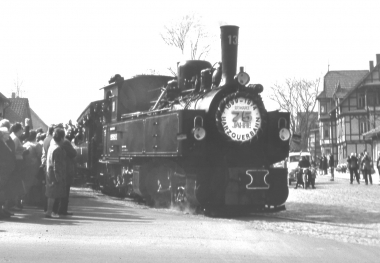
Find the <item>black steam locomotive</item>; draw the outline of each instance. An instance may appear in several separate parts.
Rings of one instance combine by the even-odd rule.
[[[248,84],[250,78],[242,67],[236,75],[238,44],[238,26],[221,26],[222,63],[213,66],[207,61],[192,60],[179,63],[177,78],[165,76],[143,75],[125,80],[119,75],[115,75],[104,89],[104,99],[92,102],[79,117],[78,122],[82,129],[81,137],[77,140],[79,168],[97,185],[104,191],[118,190],[128,195],[137,195],[153,204],[180,204],[184,203],[209,209],[223,209],[234,208],[253,209],[267,207],[280,207],[288,198],[287,169],[281,168],[273,168],[273,164],[285,159],[289,152],[289,113],[275,111],[267,113],[260,95],[264,88],[259,84]]]

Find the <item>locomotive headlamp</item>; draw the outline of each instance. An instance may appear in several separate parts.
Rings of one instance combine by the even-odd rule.
[[[192,129],[192,133],[195,139],[199,141],[204,139],[206,136],[206,131],[203,127],[203,118],[200,116],[196,116],[194,119],[194,128]]]
[[[192,131],[194,138],[199,141],[204,139],[206,135],[206,132],[204,128],[202,127],[195,127]]]
[[[286,141],[289,140],[290,136],[290,131],[286,128],[282,128],[279,133],[279,136],[282,141]]]
[[[290,132],[288,128],[286,128],[287,124],[287,122],[285,118],[280,118],[278,121],[278,128],[281,130],[279,132],[279,137],[282,141],[286,141],[289,140],[290,136],[291,136]],[[281,125],[282,126],[284,127],[280,129]]]
[[[236,78],[239,84],[244,86],[248,84],[250,80],[250,78],[248,74],[244,72],[244,68],[242,67],[240,67],[240,71],[235,78]]]

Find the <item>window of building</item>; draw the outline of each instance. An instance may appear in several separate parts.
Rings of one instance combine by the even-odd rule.
[[[322,114],[327,113],[327,105],[325,104],[321,104],[320,107],[320,113]]]
[[[368,127],[366,126],[368,126],[366,121],[364,121],[360,123],[360,134],[362,134],[368,131]]]
[[[330,137],[329,134],[329,128],[324,128],[324,138],[327,139]]]
[[[360,109],[365,107],[365,95],[364,93],[360,93],[359,95],[358,93],[358,109]]]

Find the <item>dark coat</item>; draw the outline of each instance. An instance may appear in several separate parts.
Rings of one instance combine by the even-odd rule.
[[[367,170],[371,170],[371,157],[367,155],[365,155],[362,159],[361,165],[362,163],[362,169],[365,170],[363,169]]]
[[[15,157],[14,153],[9,145],[3,142],[3,140],[0,140],[0,191],[4,191],[7,186],[8,181],[15,168]]]
[[[67,178],[66,183],[69,185],[71,185],[76,172],[76,166],[74,158],[76,157],[77,153],[76,151],[69,140],[65,139],[61,147],[65,150],[66,156],[66,174]]]
[[[305,158],[306,159],[301,159],[303,160],[299,161],[298,166],[302,168],[307,168],[311,166],[309,160]]]
[[[328,157],[324,156],[322,158],[322,169],[325,170],[329,167],[328,166],[327,158]]]
[[[329,160],[329,167],[334,167],[335,165],[334,159],[333,155],[330,155]]]
[[[351,156],[350,159],[350,166],[349,168],[353,169],[357,169],[358,167],[358,160],[356,156]]]

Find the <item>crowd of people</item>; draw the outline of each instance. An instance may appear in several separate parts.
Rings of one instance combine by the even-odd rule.
[[[18,123],[11,124],[6,118],[0,121],[0,219],[6,219],[14,215],[18,210],[22,210],[25,203],[43,208],[44,209],[46,218],[58,218],[62,216],[69,216],[73,214],[68,211],[68,206],[70,189],[75,172],[75,163],[76,151],[71,143],[74,135],[69,129],[66,133],[62,124],[50,126],[45,133],[41,128],[34,130],[30,130],[30,119],[25,119],[25,125]]]
[[[350,184],[353,184],[354,178],[354,174],[356,180],[359,185],[360,183],[360,174],[362,174],[366,185],[368,185],[368,180],[370,184],[373,184],[372,177],[372,170],[373,164],[372,159],[366,150],[364,152],[359,154],[359,156],[355,153],[351,153],[351,154],[347,159],[347,166],[349,170],[350,174]],[[377,168],[380,169],[380,151],[379,153],[379,157],[377,160]],[[380,175],[380,170],[379,173]]]
[[[357,183],[360,184],[360,176],[362,175],[366,185],[368,185],[368,183],[373,184],[372,175],[375,172],[373,168],[373,161],[371,157],[368,152],[365,150],[358,155],[357,153],[352,153],[347,157],[346,161],[346,165],[342,166],[348,169],[350,174],[350,184],[352,184],[355,179]],[[319,158],[318,156],[317,159],[319,162],[318,166],[321,174],[328,175],[328,168],[330,168],[331,177],[331,181],[335,180],[334,179],[334,173],[335,167],[334,158],[332,154],[330,154],[328,159],[324,154]],[[376,166],[378,170],[380,177],[380,152],[379,152],[377,161]],[[346,171],[345,169],[341,169],[342,173]]]
[[[310,161],[304,156],[300,160],[298,164],[298,168],[296,176],[297,182],[295,188],[296,189],[300,186],[306,189],[310,187],[315,189],[315,181],[317,173],[317,167],[319,170],[319,174],[328,175],[328,169],[331,175],[330,181],[334,181],[335,164],[333,155],[329,153],[328,158],[324,153],[322,156],[316,158],[317,162],[310,156]],[[346,161],[347,162],[346,166],[349,171],[350,175],[350,184],[352,184],[355,179],[359,185],[360,183],[360,176],[362,175],[366,185],[373,184],[372,175],[376,172],[373,168],[373,160],[369,154],[366,150],[358,155],[356,153],[352,153],[348,157]],[[376,165],[380,178],[380,153],[379,151]]]

